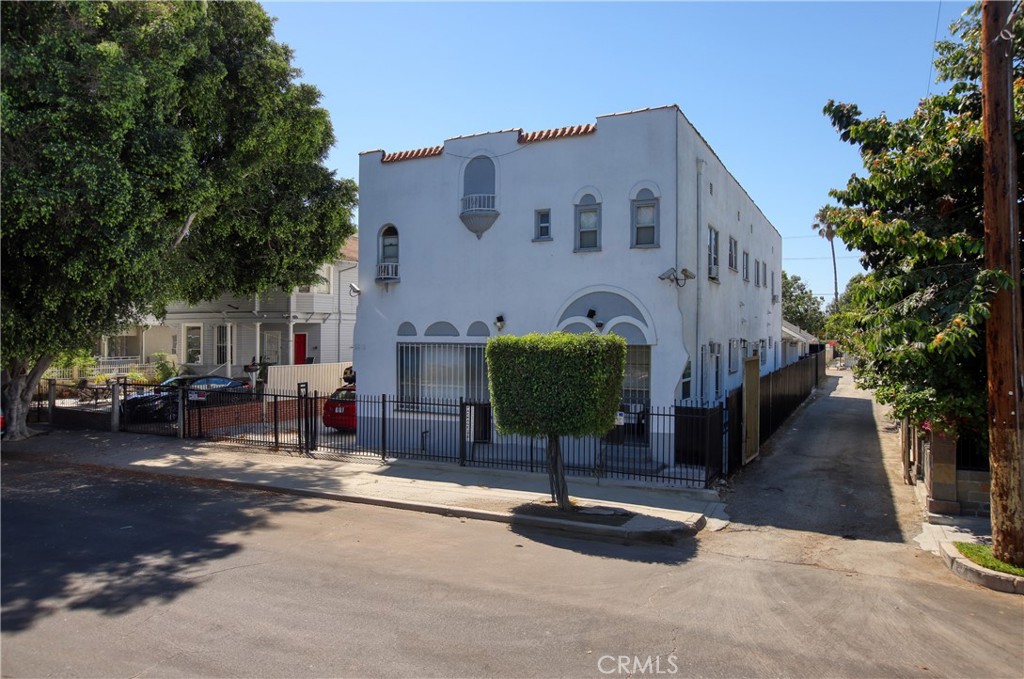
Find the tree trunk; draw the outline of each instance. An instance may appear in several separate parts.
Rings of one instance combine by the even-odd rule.
[[[832,259],[834,279],[834,301],[835,307],[838,311],[838,279],[836,259],[834,244],[834,237],[828,239],[830,246]]]
[[[560,448],[559,436],[549,434],[547,450],[549,478],[551,489],[552,500],[557,503],[560,510],[568,512],[572,510],[569,498]]]
[[[6,427],[3,439],[11,441],[23,440],[37,433],[27,427],[27,417],[31,407],[32,399],[42,375],[52,362],[54,357],[49,355],[41,356],[31,370],[27,370],[28,362],[23,360],[12,361],[8,366],[8,381],[3,385],[2,396]]]

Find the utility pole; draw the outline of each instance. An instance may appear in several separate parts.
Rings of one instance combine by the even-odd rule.
[[[990,491],[994,557],[1009,563],[1024,567],[1024,449],[1022,445],[1022,402],[1024,355],[1022,331],[1021,262],[1016,190],[1018,180],[1015,165],[1016,150],[1012,134],[1013,118],[1013,33],[1009,22],[1012,4],[1004,0],[984,0],[982,7],[982,109],[984,144],[984,215],[985,267],[1008,272],[1014,282],[1012,289],[1000,289],[992,299],[991,314],[986,324],[990,461]]]

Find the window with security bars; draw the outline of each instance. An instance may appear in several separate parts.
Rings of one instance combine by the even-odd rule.
[[[406,402],[465,399],[471,402],[487,402],[489,398],[487,371],[484,353],[486,345],[411,343],[398,343],[397,350],[398,399]]]
[[[623,403],[627,405],[648,406],[650,401],[651,349],[648,345],[631,345],[627,347],[626,357],[625,376],[623,384]]]
[[[215,327],[216,347],[216,363],[220,365],[234,362],[233,349],[229,340],[229,333],[227,325],[219,325]]]

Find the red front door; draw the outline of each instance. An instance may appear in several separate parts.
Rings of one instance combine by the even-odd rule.
[[[294,349],[293,364],[299,365],[306,363],[307,349],[307,333],[296,333],[294,336]]]

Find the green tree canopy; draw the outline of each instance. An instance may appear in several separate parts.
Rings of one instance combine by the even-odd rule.
[[[621,401],[625,367],[626,341],[615,335],[577,334],[556,332],[549,334],[531,334],[523,336],[499,336],[489,340],[486,349],[491,400],[499,432],[535,436],[547,436],[549,473],[553,498],[564,511],[570,509],[559,445],[559,436],[602,436],[612,429]]]
[[[99,335],[113,334],[149,313],[160,315],[167,301],[211,299],[226,291],[244,295],[315,281],[318,265],[335,255],[352,230],[355,183],[337,179],[322,164],[334,140],[331,125],[314,86],[298,83],[289,48],[273,41],[272,20],[255,2],[69,2],[2,2],[2,84],[2,227],[2,360],[8,379],[4,387],[5,404],[15,412],[55,354],[88,347]],[[11,415],[14,435],[25,434],[16,412]]]
[[[824,110],[843,140],[859,147],[867,175],[851,177],[845,188],[829,191],[838,204],[824,207],[819,214],[845,243],[863,252],[862,262],[870,272],[850,292],[852,304],[843,307],[829,323],[837,339],[847,343],[847,349],[859,356],[856,377],[898,416],[955,429],[986,430],[986,408],[984,327],[990,296],[997,287],[1010,285],[1006,273],[983,269],[983,192],[979,14],[976,6],[951,26],[955,40],[940,42],[936,62],[940,80],[953,82],[948,92],[923,99],[914,114],[905,120],[890,120],[884,114],[866,119],[856,105],[829,101]],[[1014,135],[1024,141],[1024,61],[1019,45],[1024,31],[1024,19],[1019,15],[1014,27],[1015,118]],[[1017,167],[1024,167],[1024,144],[1017,143]]]
[[[798,276],[790,276],[783,270],[781,283],[782,291],[782,309],[783,319],[816,336],[820,335],[824,327],[825,316],[821,309],[821,299],[813,294],[804,281]]]

